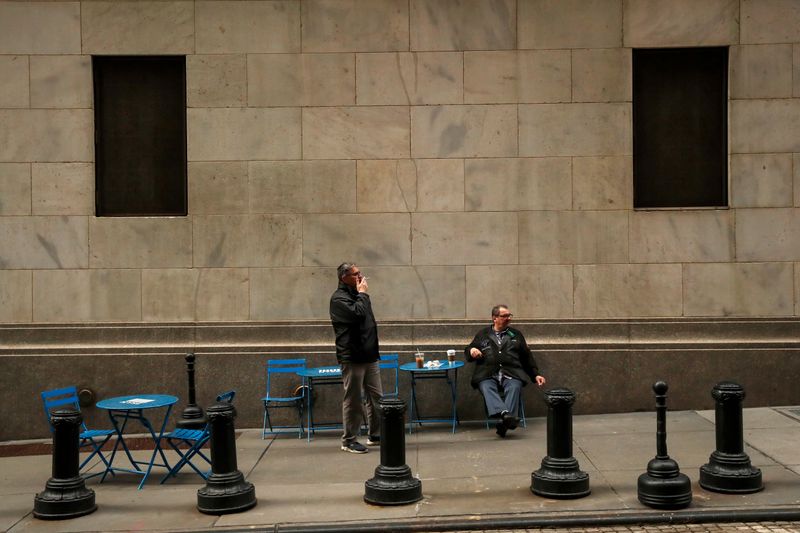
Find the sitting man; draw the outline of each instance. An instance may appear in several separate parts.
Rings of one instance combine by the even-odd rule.
[[[540,387],[546,383],[545,378],[539,374],[535,360],[521,332],[508,326],[513,316],[506,305],[497,305],[492,310],[492,326],[480,330],[469,345],[464,350],[467,362],[475,362],[475,367],[471,383],[474,388],[478,388],[483,395],[489,417],[498,419],[495,432],[501,437],[505,437],[507,430],[516,428],[520,420],[516,415],[520,399],[520,389],[529,382],[528,377]]]

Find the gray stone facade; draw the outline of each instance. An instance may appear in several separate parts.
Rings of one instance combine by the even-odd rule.
[[[486,320],[491,305],[504,300],[519,319],[563,324],[665,317],[670,325],[697,318],[790,320],[800,314],[800,2],[796,0],[542,0],[0,1],[0,326],[0,370],[11,367],[10,357],[47,341],[51,326],[65,324],[101,331],[107,326],[144,327],[211,323],[278,324],[287,332],[294,320],[325,322],[337,264],[352,259],[367,273],[380,322]],[[729,209],[634,210],[632,206],[631,48],[729,46]],[[98,218],[94,216],[94,129],[91,55],[186,54],[189,212],[187,217]],[[68,336],[63,351],[83,349]],[[587,329],[586,343],[604,343]],[[663,331],[662,342],[685,333]],[[312,347],[330,353],[331,343]],[[109,352],[97,345],[86,352]],[[428,346],[452,344],[438,339]]]

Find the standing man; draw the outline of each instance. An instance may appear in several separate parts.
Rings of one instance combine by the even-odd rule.
[[[337,269],[339,283],[330,300],[330,316],[336,339],[336,355],[342,370],[344,392],[342,411],[343,423],[342,450],[353,453],[365,453],[369,450],[356,440],[362,418],[362,396],[366,401],[368,432],[367,446],[379,445],[380,441],[379,401],[382,396],[379,362],[379,349],[377,327],[371,306],[367,281],[356,264],[347,262],[341,264]]]
[[[509,327],[512,315],[506,305],[496,305],[492,310],[492,325],[481,330],[476,334],[472,342],[464,349],[467,362],[475,362],[475,367],[471,383],[474,388],[478,388],[483,395],[489,417],[497,419],[496,432],[501,437],[505,437],[507,431],[515,429],[519,422],[517,415],[521,388],[529,382],[529,378],[541,388],[547,381],[539,373],[536,363],[523,335],[519,330]]]

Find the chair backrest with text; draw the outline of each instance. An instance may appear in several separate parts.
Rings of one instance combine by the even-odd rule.
[[[44,409],[50,431],[53,432],[53,428],[50,422],[51,409],[58,407],[68,406],[80,411],[80,406],[75,385],[63,388],[50,390],[41,392]],[[82,421],[81,430],[86,431],[86,425]]]
[[[380,356],[379,367],[382,370],[388,370],[393,371],[393,390],[384,391],[383,397],[399,397],[399,356],[396,352],[391,354],[384,354]]]
[[[295,396],[294,386],[288,389],[281,387],[286,385],[286,382],[292,383],[296,382],[297,378],[296,373],[306,368],[306,361],[303,357],[302,359],[292,359],[268,360],[266,368],[267,377],[266,394],[268,398],[287,397]],[[291,380],[286,379],[282,380],[277,377],[282,374],[291,374]],[[300,395],[304,395],[304,390]],[[275,391],[272,390],[275,386]]]

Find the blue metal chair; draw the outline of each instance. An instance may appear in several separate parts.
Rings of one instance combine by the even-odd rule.
[[[199,475],[204,479],[208,479],[208,471],[201,471],[191,460],[198,456],[210,465],[211,461],[202,451],[202,447],[207,443],[210,438],[210,429],[208,423],[204,429],[190,429],[178,428],[166,434],[162,437],[181,458],[169,471],[160,482],[162,484],[167,481],[170,477],[174,477],[184,466],[188,465]],[[236,393],[233,389],[217,396],[216,401],[223,402],[232,403]],[[180,449],[181,444],[189,448],[184,452]]]
[[[89,455],[79,466],[79,470],[83,468],[95,455],[108,467],[109,465],[108,461],[102,453],[101,449],[115,433],[114,429],[102,430],[96,430],[88,429],[84,421],[82,422],[79,436],[80,440],[79,447],[91,447],[93,451]],[[77,390],[75,386],[71,386],[63,388],[45,391],[41,393],[45,414],[46,414],[51,433],[54,431],[50,419],[50,410],[57,407],[68,406],[73,407],[80,412],[80,406],[77,394]],[[103,474],[102,472],[86,476],[90,477]]]
[[[379,366],[381,370],[391,370],[394,374],[394,386],[393,390],[383,392],[383,397],[397,398],[399,395],[399,356],[396,352],[391,354],[385,354],[380,356]]]
[[[287,396],[281,396],[274,390],[285,390],[287,381],[296,384],[296,382],[286,379],[278,381],[277,376],[284,374],[289,374],[293,377],[297,377],[296,373],[306,368],[306,358],[294,359],[268,360],[266,364],[266,394],[262,399],[264,406],[264,420],[262,430],[262,440],[266,435],[282,433],[279,429],[298,429],[298,438],[302,438],[304,434],[303,417],[303,409],[306,396],[307,387],[303,379],[299,385],[291,385],[291,393]],[[296,408],[298,415],[298,426],[286,425],[279,426],[273,425],[269,413],[270,409],[281,409],[284,408]]]

